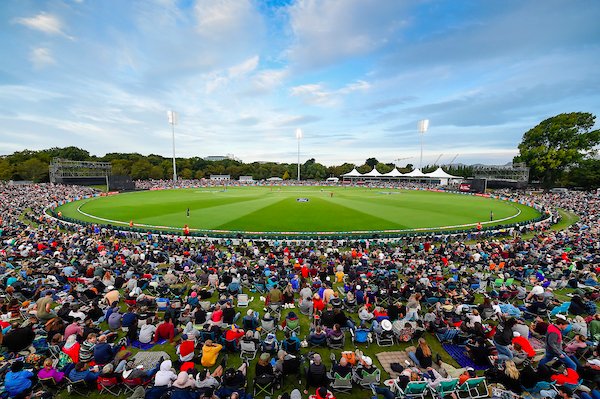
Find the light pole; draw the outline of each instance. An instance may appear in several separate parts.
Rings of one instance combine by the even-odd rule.
[[[297,149],[298,147],[297,156],[298,154],[297,163],[298,173],[297,175],[298,181],[299,183],[301,178],[300,173],[300,141],[303,137],[303,133],[301,129],[297,128],[295,133],[297,141]]]
[[[418,129],[420,136],[420,158],[419,169],[422,169],[423,147],[423,137],[427,130],[428,129],[429,121],[428,119],[423,119],[418,122]]]
[[[173,182],[176,183],[177,181],[176,160],[175,151],[175,138],[174,127],[176,123],[177,125],[177,119],[178,115],[175,111],[169,110],[167,112],[169,124],[171,124],[172,128],[172,139],[173,161]]]

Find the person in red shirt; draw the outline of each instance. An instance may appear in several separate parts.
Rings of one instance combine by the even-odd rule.
[[[513,332],[513,336],[512,343],[513,345],[518,344],[521,348],[523,351],[527,353],[528,358],[532,358],[535,357],[536,353],[534,349],[528,339],[522,336],[521,335],[521,334],[517,332]]]
[[[227,341],[231,341],[235,340],[237,343],[245,334],[244,330],[237,328],[234,324],[231,329],[227,330],[225,334],[225,338]]]
[[[563,372],[559,374],[553,375],[551,376],[551,380],[556,382],[559,385],[570,384],[577,385],[579,380],[579,375],[574,369],[570,368],[565,368]]]
[[[175,334],[175,327],[170,318],[168,318],[157,327],[154,338],[155,343],[163,339],[168,339],[172,344]]]
[[[177,352],[179,356],[179,360],[183,363],[183,362],[187,362],[192,360],[194,356],[195,344],[195,340],[193,335],[188,336],[184,334],[182,337],[183,341],[179,344],[177,348]]]
[[[324,310],[325,306],[325,304],[318,294],[315,294],[313,298],[313,308],[315,312],[321,312]]]

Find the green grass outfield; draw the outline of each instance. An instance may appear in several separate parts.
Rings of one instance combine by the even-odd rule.
[[[533,219],[539,216],[539,212],[527,206],[487,198],[457,194],[407,190],[334,187],[235,187],[225,189],[221,187],[134,192],[73,202],[60,207],[63,216],[89,222],[127,226],[131,221],[143,228],[167,228],[180,230],[186,224],[193,230],[213,230],[267,233],[306,232],[360,232],[392,230],[393,232],[414,229],[433,229],[446,226],[448,230],[455,230],[464,225],[474,226],[479,222],[486,226],[515,223]],[[307,198],[309,202],[298,202],[297,198]],[[494,221],[490,223],[490,212],[493,212]]]

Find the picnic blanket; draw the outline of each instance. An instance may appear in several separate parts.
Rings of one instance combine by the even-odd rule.
[[[168,341],[165,339],[161,339],[163,340],[160,340],[156,343],[141,343],[140,341],[136,340],[131,343],[131,346],[143,350],[147,350],[151,349],[154,345],[159,345],[164,344]]]
[[[391,363],[398,363],[405,367],[406,367],[405,361],[410,361],[410,359],[405,351],[395,351],[393,352],[381,352],[376,354],[376,355],[384,370],[389,374],[391,378],[395,378],[399,376],[399,374],[391,369]]]
[[[442,344],[442,346],[446,351],[462,368],[471,367],[476,370],[485,370],[490,367],[487,366],[476,365],[473,361],[468,355],[464,346],[462,346],[451,344]]]
[[[535,337],[532,336],[528,338],[528,339],[532,346],[534,350],[544,349],[545,347],[545,342]]]
[[[143,352],[139,352],[133,356],[134,366],[138,366],[138,365],[142,364],[146,370],[150,370],[155,367],[161,358],[170,359],[170,356],[166,352],[162,351],[145,351]]]

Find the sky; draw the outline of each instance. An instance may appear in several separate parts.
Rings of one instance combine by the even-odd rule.
[[[600,116],[600,0],[488,0],[484,1],[386,0],[2,0],[0,8],[0,154],[74,145],[100,156],[113,151],[171,156],[171,131],[166,110],[174,110],[180,115],[175,130],[177,156],[188,157],[232,154],[245,162],[260,161],[297,162],[296,129],[301,129],[300,159],[314,158],[323,164],[362,163],[370,156],[384,162],[419,165],[420,139],[416,124],[423,118],[431,121],[423,139],[423,164],[456,162],[496,164],[511,161],[524,132],[547,118],[563,112],[589,112]]]

